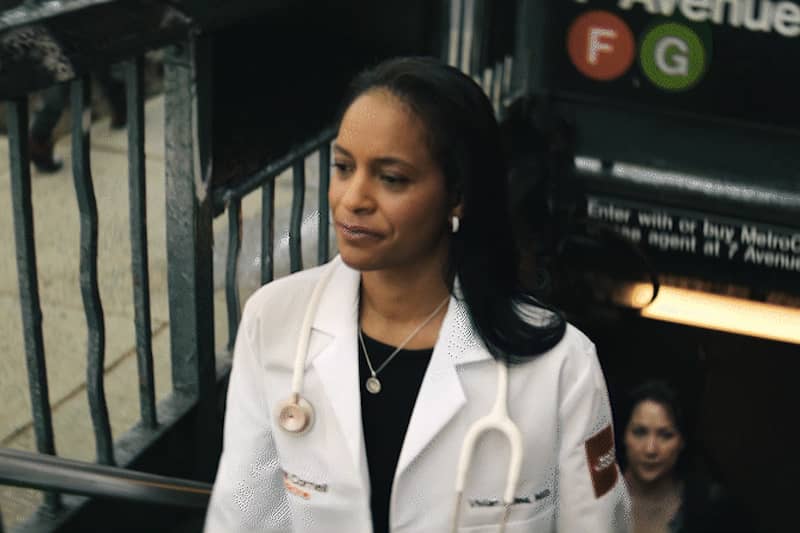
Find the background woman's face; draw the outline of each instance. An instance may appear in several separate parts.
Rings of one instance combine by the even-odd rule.
[[[676,463],[683,448],[683,439],[676,427],[667,409],[662,405],[651,400],[645,400],[638,404],[634,409],[625,431],[625,446],[628,463],[628,471],[642,482],[654,482],[672,474]]]
[[[447,222],[449,214],[444,176],[433,159],[427,146],[425,125],[402,101],[386,90],[377,89],[367,92],[356,99],[344,114],[334,146],[334,167],[329,190],[329,199],[336,228],[338,249],[345,263],[360,271],[409,267],[422,268],[444,261],[447,251]]]

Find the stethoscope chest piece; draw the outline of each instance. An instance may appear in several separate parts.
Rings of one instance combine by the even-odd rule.
[[[302,397],[298,395],[293,396],[281,402],[277,407],[277,417],[279,426],[288,433],[297,435],[301,435],[310,430],[314,422],[314,410],[310,403]]]

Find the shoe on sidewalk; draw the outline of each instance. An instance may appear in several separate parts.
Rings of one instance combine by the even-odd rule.
[[[59,171],[63,166],[63,160],[54,155],[54,145],[52,141],[44,142],[38,141],[30,137],[29,144],[29,148],[31,161],[39,172],[46,173],[54,173]]]

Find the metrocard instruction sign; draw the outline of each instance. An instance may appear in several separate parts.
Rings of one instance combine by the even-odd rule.
[[[634,103],[663,110],[751,122],[800,132],[800,0],[555,0],[551,7],[556,29],[552,37],[562,42],[553,48],[563,54],[551,73],[551,83],[555,90],[626,104]]]
[[[599,195],[588,195],[587,200],[587,214],[589,219],[608,225],[621,235],[659,259],[660,267],[696,265],[705,262],[711,269],[720,268],[729,275],[733,275],[747,283],[759,284],[769,279],[796,292],[800,273],[800,230],[688,210],[655,205]]]

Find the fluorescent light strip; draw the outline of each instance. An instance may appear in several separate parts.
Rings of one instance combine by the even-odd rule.
[[[800,309],[680,288],[661,285],[657,298],[651,303],[640,310],[641,316],[652,319],[774,340],[789,343],[800,344]],[[640,307],[649,300],[652,290],[649,284],[635,284],[627,289],[626,299],[629,306]]]

